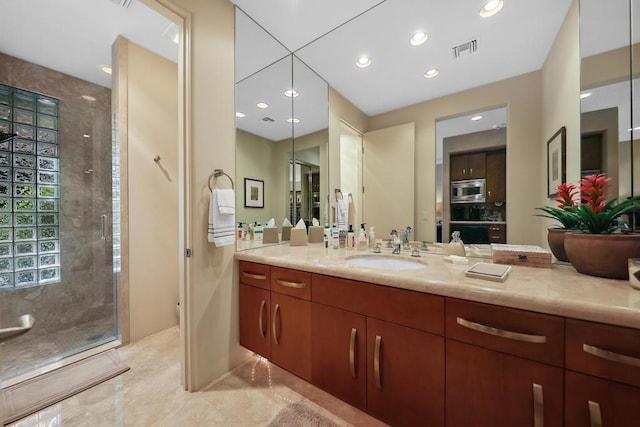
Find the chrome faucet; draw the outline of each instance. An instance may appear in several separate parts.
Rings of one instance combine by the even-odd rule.
[[[403,230],[403,249],[405,250],[409,250],[411,249],[410,244],[410,235],[412,231],[412,227],[408,226]]]
[[[390,234],[391,240],[392,240],[393,248],[392,254],[400,254],[401,250],[401,243],[398,234],[397,230],[393,229]]]

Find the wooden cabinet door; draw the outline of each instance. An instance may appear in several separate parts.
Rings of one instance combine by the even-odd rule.
[[[493,151],[487,152],[486,157],[486,188],[487,202],[505,202],[506,198],[506,150],[497,150]]]
[[[447,339],[446,346],[446,413],[447,425],[464,427],[529,426],[543,425],[546,427],[563,426],[563,369],[546,365],[502,353]]]
[[[376,319],[367,318],[367,386],[368,412],[373,416],[394,426],[407,426],[426,425],[431,427],[444,425],[444,338]]]
[[[598,426],[634,427],[640,425],[640,415],[638,411],[638,404],[640,400],[640,388],[630,386],[569,371],[566,371],[565,384],[565,427]]]
[[[364,316],[312,302],[311,306],[312,360],[312,383],[362,411],[366,411],[366,320]]]
[[[466,175],[467,163],[467,154],[462,154],[458,155],[450,155],[450,181],[456,181],[468,179]]]
[[[311,378],[311,341],[310,302],[275,292],[271,292],[271,299],[271,361],[292,373],[310,382]]]
[[[240,340],[241,345],[258,354],[266,358],[270,358],[270,317],[269,313],[270,309],[270,291],[243,284],[240,284],[239,291],[239,298],[240,308],[239,312]]]
[[[467,162],[466,179],[477,179],[486,177],[486,152],[467,153]]]

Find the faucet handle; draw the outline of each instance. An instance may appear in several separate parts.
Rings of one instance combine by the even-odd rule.
[[[421,257],[419,249],[417,247],[413,247],[411,254],[412,257]]]
[[[374,253],[379,253],[383,252],[381,250],[381,245],[382,247],[381,243],[377,243],[374,249]]]

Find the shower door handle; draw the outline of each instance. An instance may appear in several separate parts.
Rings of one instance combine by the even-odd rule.
[[[28,332],[33,326],[35,322],[35,318],[30,314],[26,314],[21,316],[20,316],[18,320],[20,325],[18,326],[0,329],[0,342],[1,342],[14,336],[22,334]]]
[[[101,240],[106,240],[106,214],[102,214],[101,216],[100,214],[101,235]]]

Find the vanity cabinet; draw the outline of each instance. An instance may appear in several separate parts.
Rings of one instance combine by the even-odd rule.
[[[489,223],[489,243],[497,243],[504,244],[507,242],[506,237],[506,224],[493,224]]]
[[[446,412],[447,426],[505,426],[526,425],[563,426],[563,393],[564,381],[563,360],[564,320],[558,317],[448,298],[446,304]]]
[[[254,352],[266,358],[270,357],[271,349],[270,342],[271,338],[270,331],[270,309],[271,305],[270,294],[270,267],[265,265],[244,262],[240,261],[239,266],[239,299],[240,303],[239,312],[240,344]]]
[[[458,154],[450,155],[450,163],[449,172],[451,181],[455,181],[464,180],[485,178],[486,170],[486,152],[481,152]]]
[[[566,372],[565,423],[566,427],[595,425],[604,427],[611,426],[637,426],[639,422],[638,405],[640,401],[640,331],[633,329],[578,320],[568,319],[566,323]]]
[[[486,154],[486,203],[504,203],[506,200],[506,150],[501,150],[488,151]]]

